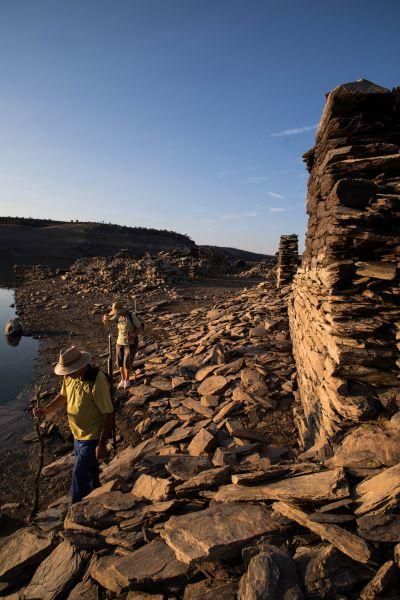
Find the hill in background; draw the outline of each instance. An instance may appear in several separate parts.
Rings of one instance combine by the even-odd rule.
[[[194,252],[204,249],[206,254],[219,255],[232,261],[239,260],[250,262],[257,262],[263,259],[266,255],[230,248],[222,248],[215,246],[197,246],[189,236],[171,231],[137,227],[130,227],[112,224],[73,221],[69,222],[46,219],[32,219],[13,217],[0,217],[0,257],[11,264],[34,264],[43,263],[53,266],[70,264],[78,258],[100,256],[112,256],[125,248],[130,255],[139,257],[147,252],[174,251]]]

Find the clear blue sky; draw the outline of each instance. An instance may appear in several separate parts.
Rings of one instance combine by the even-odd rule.
[[[280,234],[296,232],[303,236],[306,220],[304,205],[307,177],[300,156],[313,145],[314,129],[323,108],[324,93],[340,83],[364,77],[389,87],[399,84],[399,44],[400,2],[396,0],[278,0],[1,0],[0,5],[0,214],[90,220],[172,229],[190,235],[196,242],[234,246],[262,252],[275,251]]]

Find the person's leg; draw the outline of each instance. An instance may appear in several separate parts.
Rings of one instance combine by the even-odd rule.
[[[97,441],[93,440],[83,441],[75,440],[74,445],[76,452],[75,464],[74,464],[72,480],[72,503],[78,502],[93,490],[97,486],[98,478],[98,466],[95,451],[96,451]]]
[[[120,388],[124,387],[125,378],[124,369],[124,346],[122,346],[118,344],[116,344],[116,363],[118,368],[119,368],[121,376],[121,380],[119,384],[118,383],[118,388]]]
[[[78,501],[79,492],[78,481],[77,483],[76,473],[78,466],[78,460],[79,448],[78,441],[74,438],[74,452],[75,460],[72,473],[71,490],[70,488],[71,502],[73,503]]]
[[[98,444],[97,440],[92,440],[94,441],[90,441],[90,455],[88,458],[88,464],[90,473],[91,481],[91,491],[101,486],[100,482],[99,475],[100,474],[98,461],[96,457],[96,448]]]
[[[125,387],[130,387],[131,384],[130,379],[130,368],[132,363],[131,354],[131,347],[132,346],[128,345],[124,347],[124,362],[125,382]]]

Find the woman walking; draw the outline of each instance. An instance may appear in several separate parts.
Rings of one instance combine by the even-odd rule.
[[[130,376],[130,372],[134,358],[138,350],[139,334],[143,329],[143,325],[135,313],[132,312],[120,302],[113,302],[110,313],[103,315],[103,323],[116,320],[118,329],[118,336],[116,344],[116,362],[121,374],[121,380],[117,387],[125,389],[131,387]]]

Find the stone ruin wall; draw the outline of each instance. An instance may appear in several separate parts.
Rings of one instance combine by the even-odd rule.
[[[307,211],[309,216],[305,250],[301,267],[295,278],[289,304],[289,315],[294,354],[297,366],[299,391],[295,415],[303,448],[308,449],[308,455],[322,458],[330,454],[333,443],[342,437],[342,433],[361,421],[376,417],[383,412],[389,415],[400,408],[399,372],[400,278],[400,93],[398,88],[392,91],[362,80],[335,88],[328,96],[316,137],[316,145],[304,157],[310,174],[308,186]]]
[[[281,235],[280,240],[277,264],[277,288],[281,288],[288,285],[292,282],[298,266],[298,237],[295,233],[290,235]]]

